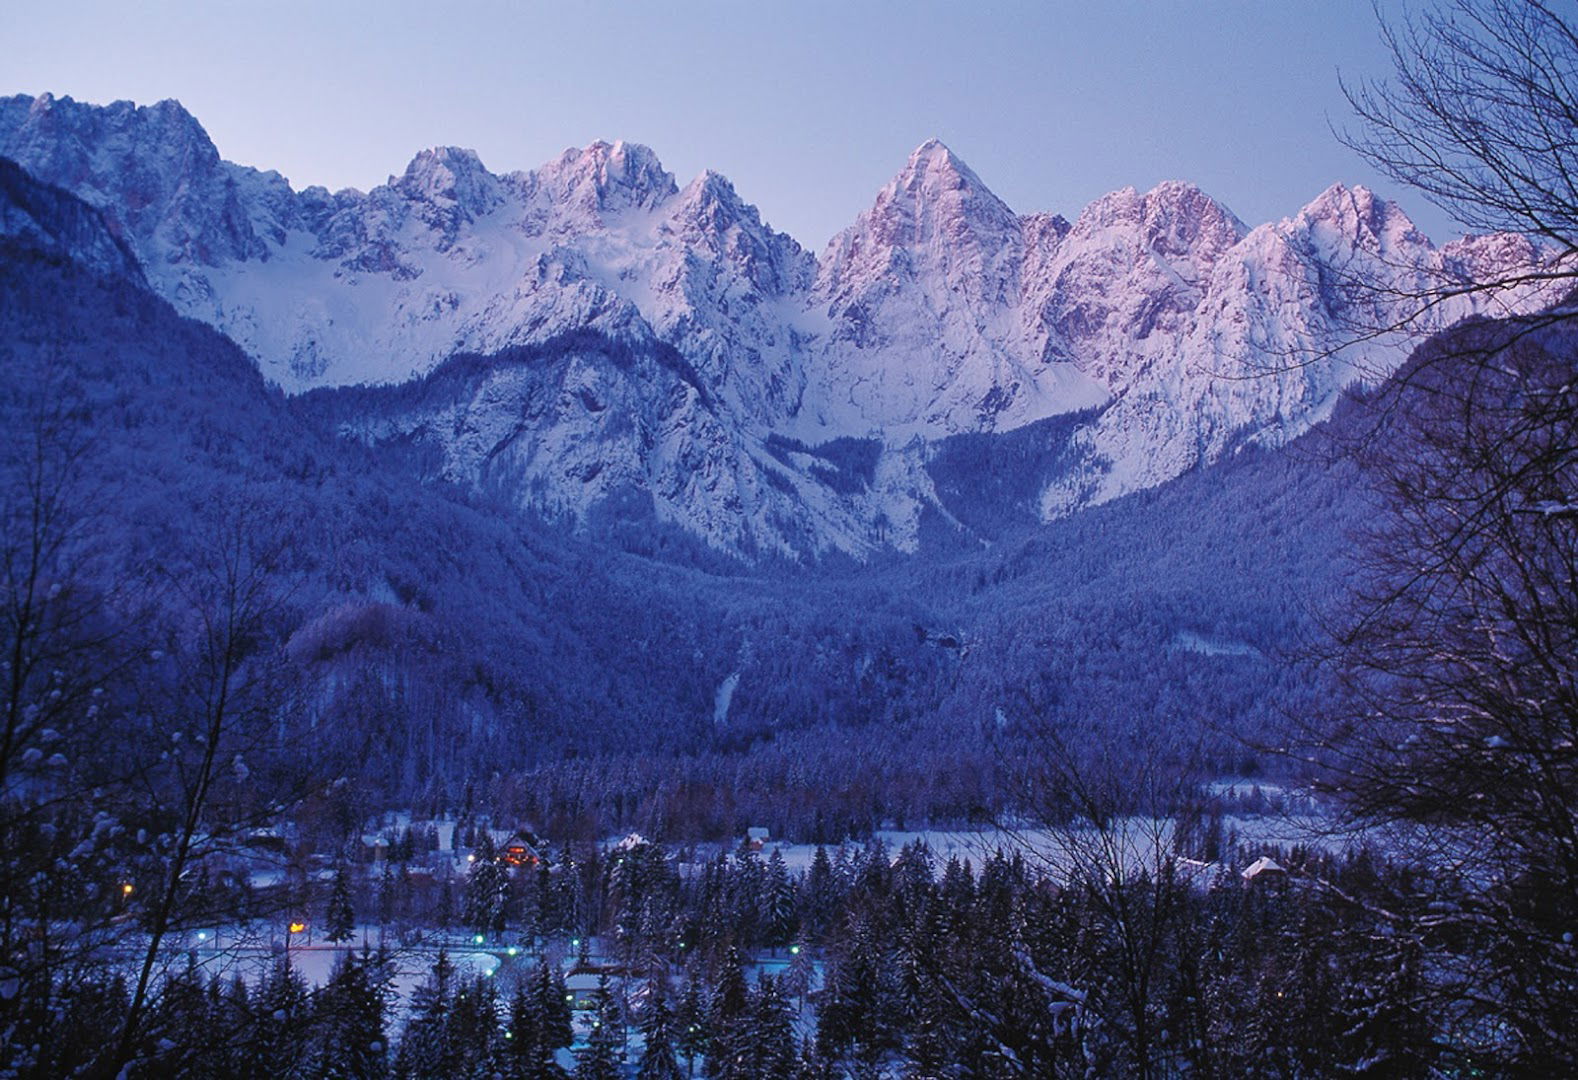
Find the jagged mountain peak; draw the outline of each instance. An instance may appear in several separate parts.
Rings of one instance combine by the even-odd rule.
[[[1210,238],[1225,247],[1242,239],[1249,231],[1248,227],[1224,204],[1193,184],[1175,180],[1162,181],[1144,196],[1144,201],[1147,221],[1158,236],[1172,236],[1188,246],[1201,238]]]
[[[598,140],[581,149],[568,149],[536,174],[555,197],[591,210],[617,210],[631,208],[650,208],[678,193],[674,177],[664,169],[656,154],[648,146],[619,140],[612,143]]]
[[[426,149],[417,154],[400,177],[391,177],[388,185],[407,198],[430,203],[452,204],[468,215],[481,215],[502,202],[502,186],[499,178],[488,171],[475,150],[445,146]]]
[[[989,222],[998,227],[1016,217],[968,165],[940,140],[934,138],[926,141],[911,154],[905,166],[878,194],[870,216],[889,228],[888,240],[897,244],[924,240],[930,227],[955,227],[974,222]]]
[[[435,181],[445,184],[453,184],[479,176],[491,176],[475,150],[452,146],[438,146],[421,150],[414,156],[401,176],[390,180],[393,185],[429,185]]]
[[[1417,230],[1413,222],[1398,204],[1380,197],[1363,185],[1350,186],[1335,182],[1297,213],[1291,222],[1294,226],[1312,230],[1333,229],[1341,233],[1348,242],[1363,247],[1377,247],[1385,254],[1403,244],[1413,248],[1433,249],[1431,241]]]
[[[932,136],[919,145],[909,156],[904,173],[939,172],[951,173],[963,179],[979,181],[972,169],[939,138]]]
[[[67,95],[57,96],[46,92],[35,97],[23,94],[0,100],[0,109],[25,115],[22,121],[10,120],[35,140],[44,141],[61,153],[82,153],[89,147],[127,152],[155,148],[179,165],[212,167],[220,164],[219,152],[201,123],[177,99],[164,99],[152,105],[140,106],[129,100],[119,100],[103,106],[78,101]]]
[[[1087,206],[1073,225],[1073,232],[1089,235],[1116,228],[1137,230],[1147,244],[1159,244],[1168,251],[1176,254],[1192,248],[1203,239],[1220,251],[1241,240],[1250,231],[1226,206],[1195,185],[1168,179],[1142,194],[1134,186],[1126,186],[1102,196]]]
[[[680,201],[688,207],[725,209],[731,213],[749,210],[754,213],[756,209],[743,202],[730,180],[720,173],[708,168],[695,177],[679,194]]]
[[[47,94],[0,99],[0,136],[6,153],[35,176],[60,185],[104,212],[114,228],[136,247],[146,270],[156,261],[176,266],[214,266],[230,258],[268,258],[266,238],[282,239],[291,195],[282,178],[223,162],[203,126],[178,101],[166,100],[147,107],[121,100],[103,107]],[[143,248],[145,241],[156,241],[157,254]]]
[[[1011,259],[1022,243],[1018,217],[943,142],[930,138],[911,154],[905,166],[877,194],[871,207],[861,213],[854,224],[831,239],[822,260],[820,292],[834,298],[871,287],[880,276],[895,274],[924,278],[933,274],[949,279],[971,274],[1006,255]]]

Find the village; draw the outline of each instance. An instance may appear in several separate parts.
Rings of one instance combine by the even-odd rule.
[[[437,980],[490,995],[499,1038],[513,1040],[506,1003],[535,987],[565,1005],[566,1041],[552,1049],[561,1068],[571,1068],[611,1023],[620,1031],[615,1057],[633,1062],[646,1051],[642,1023],[657,998],[689,1005],[697,1024],[718,992],[718,979],[738,978],[748,994],[775,994],[796,1044],[815,1040],[819,1015],[830,1002],[828,963],[847,968],[850,898],[867,888],[941,888],[1012,866],[1014,875],[1049,883],[1054,866],[1069,874],[1083,849],[1078,837],[1055,830],[889,830],[861,844],[829,847],[775,841],[767,827],[747,827],[733,844],[655,845],[636,833],[599,845],[553,844],[528,826],[500,827],[484,816],[420,818],[397,812],[372,821],[339,856],[308,850],[291,826],[258,830],[194,867],[194,887],[212,892],[215,909],[249,914],[181,929],[187,968],[213,981],[236,979],[260,987],[284,969],[309,989],[327,987],[347,963],[377,964],[387,1024],[392,1031],[415,1023]],[[1283,894],[1290,877],[1280,845],[1251,858],[1241,843],[1234,860],[1213,862],[1184,853],[1170,823],[1135,821],[1121,832],[1126,873],[1164,867],[1183,888],[1201,895],[1222,889]],[[1292,827],[1283,815],[1234,818],[1234,829],[1266,836]],[[127,914],[136,912],[135,885],[126,883]],[[1291,860],[1309,858],[1295,846]]]

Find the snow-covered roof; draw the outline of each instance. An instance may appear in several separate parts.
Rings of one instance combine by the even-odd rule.
[[[1246,880],[1253,880],[1265,873],[1286,874],[1286,869],[1268,856],[1262,856],[1252,863],[1241,872],[1241,876]]]

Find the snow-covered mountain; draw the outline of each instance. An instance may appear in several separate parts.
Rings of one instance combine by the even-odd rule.
[[[180,311],[225,331],[287,392],[427,377],[457,353],[476,357],[418,394],[360,396],[366,416],[339,416],[340,427],[372,442],[418,439],[437,447],[447,476],[585,520],[602,506],[635,503],[729,551],[803,553],[915,547],[924,511],[938,508],[925,467],[932,445],[952,435],[1008,431],[1054,415],[1089,411],[1062,460],[1078,463],[1046,477],[1040,508],[1049,517],[1161,482],[1249,443],[1279,444],[1322,419],[1342,387],[1400,363],[1403,343],[1384,336],[1338,351],[1361,328],[1396,321],[1401,297],[1427,282],[1482,275],[1537,257],[1528,241],[1494,236],[1435,249],[1394,205],[1335,185],[1290,219],[1252,229],[1200,190],[1181,183],[1110,193],[1070,222],[1052,214],[1016,215],[943,143],[928,141],[818,260],[764,222],[723,177],[707,171],[681,189],[645,146],[596,142],[527,172],[492,174],[471,150],[429,149],[373,191],[293,190],[281,176],[225,163],[197,121],[176,103],[97,107],[47,95],[0,100],[0,154],[95,206],[139,260],[150,286]],[[851,440],[874,440],[853,477],[838,464]],[[1468,302],[1432,315],[1439,325],[1469,312]]]

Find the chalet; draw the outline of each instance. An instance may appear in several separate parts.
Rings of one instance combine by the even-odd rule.
[[[770,838],[769,828],[757,826],[746,828],[746,846],[748,850],[761,852]]]
[[[1286,881],[1287,870],[1268,856],[1262,856],[1252,863],[1240,873],[1245,882],[1252,884],[1274,881]]]
[[[607,980],[620,980],[631,981],[645,978],[648,973],[644,967],[584,961],[575,963],[565,978],[566,991],[572,1009],[578,1011],[596,1009],[596,992],[600,984]]]
[[[588,1011],[597,1008],[596,993],[602,976],[592,972],[577,972],[567,976],[565,980],[566,991],[572,1011]]]
[[[507,865],[518,867],[530,867],[539,865],[543,860],[540,849],[541,841],[528,830],[521,830],[511,835],[500,848],[499,861]]]

